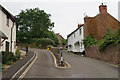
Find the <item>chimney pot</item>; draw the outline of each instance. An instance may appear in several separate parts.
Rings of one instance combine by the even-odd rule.
[[[107,13],[107,6],[105,4],[104,6],[102,2],[102,5],[99,6],[99,12],[102,13]]]

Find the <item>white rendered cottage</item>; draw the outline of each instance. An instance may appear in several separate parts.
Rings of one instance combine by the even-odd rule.
[[[14,52],[15,54],[16,46],[16,21],[14,16],[10,13],[2,6],[0,4],[0,51],[5,51]]]
[[[84,37],[84,25],[80,24],[78,24],[78,28],[70,34],[67,36],[68,43],[68,47],[67,51],[78,52],[83,52],[84,51],[84,47],[82,39],[83,41]]]

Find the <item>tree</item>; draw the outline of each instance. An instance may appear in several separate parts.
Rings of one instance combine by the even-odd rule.
[[[24,11],[22,10],[16,17],[18,24],[17,39],[20,40],[21,43],[31,43],[31,40],[34,38],[42,38],[46,37],[45,33],[46,35],[46,33],[51,31],[54,26],[54,22],[51,22],[50,15],[51,17],[51,15],[44,12],[44,10],[40,10],[39,8],[36,8],[32,9],[27,9]],[[48,34],[47,36],[48,37]]]
[[[86,48],[92,45],[96,45],[97,44],[97,40],[94,38],[92,34],[90,34],[83,39],[83,43],[85,47]]]
[[[48,38],[43,38],[41,42],[42,42],[41,45],[45,48],[47,48],[48,45],[53,45],[54,43],[54,41]]]
[[[67,40],[63,39],[60,41],[62,41],[62,45],[65,46],[67,44]]]

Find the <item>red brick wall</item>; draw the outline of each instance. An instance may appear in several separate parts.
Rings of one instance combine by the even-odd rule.
[[[88,18],[84,18],[85,22],[84,29],[85,36],[89,36],[87,35],[92,34],[95,36],[93,37],[97,37],[97,29],[98,31],[96,21],[95,22],[94,18],[90,17],[86,17]]]
[[[94,37],[98,39],[96,40],[100,40],[105,32],[106,32],[107,29],[111,29],[116,30],[119,28],[120,28],[119,24],[120,26],[120,22],[119,22],[115,19],[109,14],[107,13],[108,14],[103,14],[101,13],[99,14],[93,18],[92,16],[92,18],[90,17],[84,18],[85,23],[84,28],[84,32],[86,37],[88,34],[93,34]]]
[[[99,8],[99,12],[102,13],[107,13],[107,6],[105,5],[100,5]]]
[[[84,51],[86,52],[86,56],[89,57],[103,61],[113,64],[117,64],[118,66],[118,62],[120,65],[120,61],[117,60],[120,60],[120,46],[116,45],[111,47],[107,47],[104,51],[105,52],[100,52],[98,49],[98,47],[94,45],[95,46],[91,46],[89,47]]]
[[[98,32],[97,39],[100,40],[105,32],[106,32],[107,29],[117,30],[119,26],[117,25],[120,24],[120,23],[111,16],[108,14],[98,14],[100,15],[95,18],[95,19],[97,23],[98,27],[97,25],[98,29]]]

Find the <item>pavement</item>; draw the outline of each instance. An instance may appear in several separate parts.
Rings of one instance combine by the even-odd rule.
[[[48,50],[32,49],[30,50],[33,51],[34,51],[38,53],[38,57],[34,64],[33,64],[28,72],[27,72],[25,77],[23,78],[30,78],[28,79],[33,78],[106,78],[105,80],[114,80],[112,79],[106,79],[109,78],[118,78],[118,68],[101,61],[86,57],[81,57],[80,55],[76,55],[72,53],[68,53],[64,51],[63,52],[63,56],[66,62],[67,61],[71,66],[71,68],[65,69],[60,69],[56,68],[54,64],[54,60],[52,56],[49,52]],[[100,79],[95,79],[98,80]],[[103,80],[105,79],[101,79]]]
[[[26,55],[26,51],[20,50],[21,54],[19,55],[23,57]]]
[[[13,75],[24,65],[31,59],[34,54],[32,53],[34,52],[28,52],[30,53],[26,54],[26,57],[21,60],[20,60],[15,64],[11,66],[8,70],[2,72],[2,78],[4,79],[8,79],[12,78]]]

